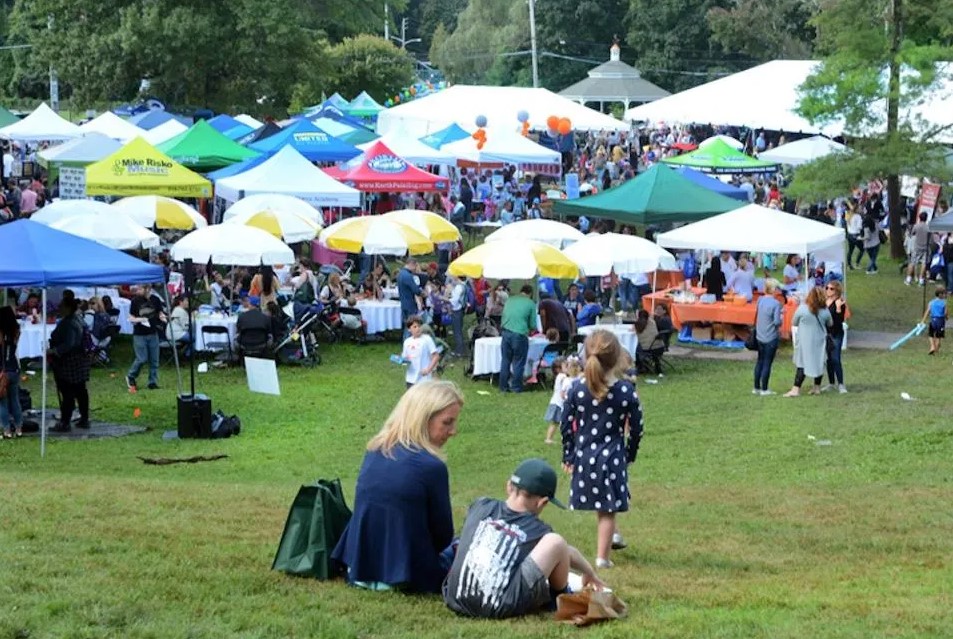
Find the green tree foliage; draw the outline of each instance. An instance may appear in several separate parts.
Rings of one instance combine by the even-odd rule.
[[[458,17],[464,12],[467,7],[469,0],[417,0],[418,5],[415,17],[419,26],[418,35],[423,39],[425,47],[430,47],[434,41],[434,35],[441,25],[446,32],[451,32],[456,28]]]
[[[713,41],[719,44],[725,53],[741,53],[756,62],[764,62],[776,59],[810,59],[816,33],[809,21],[817,7],[813,0],[738,0],[731,8],[715,7],[709,10],[707,16]]]
[[[347,38],[342,42],[331,47],[328,52],[328,57],[334,79],[331,88],[345,96],[352,97],[365,90],[379,102],[383,103],[389,96],[393,96],[413,82],[414,76],[414,63],[408,53],[379,37],[370,35],[360,35],[353,38]]]
[[[450,80],[457,83],[480,84],[529,84],[531,80],[529,68],[529,48],[528,7],[527,3],[508,0],[470,0],[466,10],[459,16],[456,29],[443,41],[435,44],[431,51],[431,61],[442,70]]]
[[[629,31],[627,43],[637,51],[636,66],[647,79],[672,92],[676,92],[714,79],[717,75],[738,70],[742,61],[738,56],[724,54],[713,40],[707,16],[712,9],[727,8],[732,5],[731,0],[631,0],[628,19]],[[750,24],[752,30],[760,29],[760,25]]]
[[[586,77],[586,72],[596,65],[586,59],[601,62],[608,60],[610,47],[615,35],[621,37],[625,35],[624,22],[628,7],[628,0],[536,0],[536,13],[538,48],[542,52],[539,67],[540,83],[553,91],[559,91]],[[572,57],[583,58],[583,61],[568,60]]]
[[[798,171],[793,184],[794,193],[815,194],[842,193],[859,182],[875,177],[886,176],[889,201],[892,255],[899,258],[903,252],[902,241],[899,175],[909,173],[925,176],[945,176],[944,154],[935,146],[944,128],[930,127],[916,116],[916,106],[937,87],[939,81],[948,75],[938,63],[952,59],[953,49],[949,2],[936,3],[931,0],[827,0],[813,21],[818,33],[818,49],[823,55],[822,65],[803,84],[799,112],[816,124],[843,123],[846,132],[857,137],[853,146],[856,152],[836,165],[831,159]]]
[[[347,37],[365,33],[383,34],[384,17],[384,0],[299,0],[300,11],[296,19],[303,21],[307,27],[320,30],[333,42],[338,42]],[[407,8],[407,0],[387,0],[390,14],[391,27],[394,27],[394,18]],[[258,0],[263,4],[268,0]]]

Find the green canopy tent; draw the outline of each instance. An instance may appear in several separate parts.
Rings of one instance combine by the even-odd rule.
[[[364,117],[373,117],[386,108],[374,100],[366,91],[362,91],[359,95],[352,100],[344,110],[349,116]]]
[[[778,171],[777,163],[759,160],[733,148],[722,140],[716,139],[706,144],[702,147],[692,152],[674,157],[664,158],[662,162],[673,165],[692,167],[706,173],[728,174],[749,173],[766,173]]]
[[[7,126],[19,121],[20,118],[4,107],[0,106],[0,128]]]
[[[241,145],[216,130],[207,121],[201,120],[186,131],[161,144],[157,148],[176,162],[194,171],[206,172],[222,168],[238,162],[258,156],[258,152]]]
[[[738,208],[745,203],[718,194],[689,180],[664,164],[655,164],[645,172],[619,186],[588,197],[571,200],[555,200],[553,207],[554,213],[571,216],[589,216],[613,219],[622,223],[644,225],[671,222],[694,222]]]
[[[374,132],[362,127],[336,137],[343,141],[354,146],[370,142],[379,138],[380,136]]]

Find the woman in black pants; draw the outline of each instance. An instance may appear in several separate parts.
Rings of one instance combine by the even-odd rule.
[[[77,315],[77,301],[72,298],[63,298],[60,307],[60,320],[51,335],[49,352],[57,388],[60,395],[60,420],[53,428],[53,432],[69,432],[71,428],[70,423],[74,409],[78,403],[80,419],[76,424],[78,428],[89,428],[89,398],[86,384],[89,379],[90,360],[85,348],[83,320]]]

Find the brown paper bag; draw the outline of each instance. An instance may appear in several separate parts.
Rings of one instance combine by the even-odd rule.
[[[590,589],[586,589],[580,592],[558,595],[557,600],[557,610],[555,614],[555,619],[579,626],[584,626],[600,621],[623,618],[627,615],[627,606],[614,594],[610,592],[597,591]]]

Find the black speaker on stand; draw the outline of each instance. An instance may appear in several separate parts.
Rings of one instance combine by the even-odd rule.
[[[188,301],[189,331],[190,338],[193,342],[193,347],[189,349],[190,385],[190,394],[179,394],[177,399],[178,403],[178,438],[211,438],[212,434],[211,425],[211,400],[204,394],[195,394],[195,350],[194,346],[195,338],[192,316],[194,291],[194,276],[193,263],[191,259],[185,259],[184,264],[184,282],[185,294]]]

